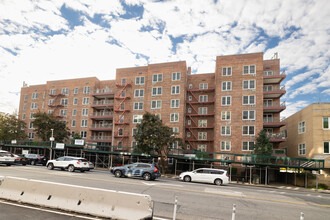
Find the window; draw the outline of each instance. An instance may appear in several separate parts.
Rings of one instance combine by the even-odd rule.
[[[208,95],[200,95],[199,98],[199,102],[207,102],[208,100]]]
[[[78,94],[79,88],[74,88],[74,94]]]
[[[198,132],[198,140],[206,140],[207,138],[207,132]]]
[[[272,123],[273,121],[273,115],[271,114],[264,114],[263,117],[263,122],[266,123]]]
[[[29,129],[34,129],[34,127],[33,122],[29,122]]]
[[[123,136],[123,128],[119,128],[118,131],[118,136]]]
[[[61,105],[66,106],[68,106],[68,99],[61,99]]]
[[[133,115],[133,123],[140,123],[142,121],[143,115]]]
[[[224,136],[230,136],[231,134],[231,127],[229,126],[221,126],[221,135]]]
[[[26,110],[27,106],[25,103],[23,106],[23,110]]]
[[[31,109],[37,109],[37,103],[31,103]]]
[[[305,121],[301,121],[303,122],[299,122],[298,125],[298,134],[305,133],[306,128]]]
[[[243,74],[256,74],[255,69],[255,65],[246,65],[248,66],[244,66],[243,69]]]
[[[56,89],[50,89],[49,92],[50,95],[55,95],[56,93]]]
[[[191,132],[187,132],[187,137],[191,137]]]
[[[81,130],[80,135],[82,138],[86,138],[87,136],[87,131],[82,131]]]
[[[49,99],[49,105],[54,105],[55,101],[54,103],[54,99]]]
[[[191,125],[191,120],[187,120],[187,124],[190,125]]]
[[[30,139],[34,139],[34,133],[28,133],[28,138]]]
[[[231,89],[231,82],[229,81],[224,81],[226,82],[222,82],[222,91],[230,91]]]
[[[87,127],[87,120],[81,120],[81,127]]]
[[[269,99],[264,99],[263,102],[263,106],[266,107],[272,107],[273,105],[273,100]]]
[[[25,120],[26,115],[24,113],[22,116],[22,120]]]
[[[121,90],[120,97],[126,97],[126,90],[123,90],[122,92]]]
[[[62,88],[62,94],[67,95],[69,94],[69,88]]]
[[[89,97],[84,97],[83,100],[82,104],[84,105],[88,105],[89,103]]]
[[[330,117],[323,117],[323,129],[330,129],[329,123],[330,119]]]
[[[35,113],[30,113],[30,119],[35,119],[34,114]]]
[[[24,95],[24,101],[27,101],[28,97],[28,95]]]
[[[72,114],[72,116],[76,116],[77,114],[77,110],[75,109],[73,109]]]
[[[178,86],[172,86],[171,89],[171,94],[180,94],[180,86],[176,85]]]
[[[242,113],[242,119],[245,120],[255,120],[255,111],[253,110],[244,110]]]
[[[230,67],[223,67],[222,70],[222,76],[231,76],[232,74],[232,68]]]
[[[221,151],[230,151],[231,149],[231,142],[229,141],[221,141],[220,148]]]
[[[207,113],[208,108],[206,107],[202,107],[198,108],[198,114],[201,115],[206,115]]]
[[[255,80],[243,80],[243,88],[244,90],[249,89],[255,89]]]
[[[192,110],[189,106],[188,111],[189,114],[190,112],[191,114]]]
[[[132,136],[134,136],[137,132],[138,131],[137,128],[133,128],[132,131]]]
[[[76,125],[76,120],[72,120],[71,127],[75,127]]]
[[[245,135],[254,135],[255,133],[255,131],[254,126],[243,126],[243,127],[242,131],[243,130],[242,134]]]
[[[124,123],[124,115],[122,115],[119,120],[118,122],[120,123]]]
[[[75,98],[73,100],[73,105],[77,105],[78,104],[78,100],[79,99]]]
[[[207,120],[198,120],[198,127],[207,127]]]
[[[134,110],[143,110],[143,102],[134,102]]]
[[[63,117],[67,116],[67,110],[65,109],[61,109],[60,112],[60,116],[65,116]]]
[[[155,100],[151,101],[151,109],[161,109],[162,101],[158,100]]]
[[[231,105],[231,96],[222,96],[222,106],[226,106]]]
[[[152,90],[152,96],[161,95],[162,95],[162,87],[153,87]]]
[[[178,141],[176,141],[172,143],[172,149],[178,149]]]
[[[143,76],[139,77],[136,77],[135,80],[135,84],[138,85],[144,85],[145,83],[145,77]]]
[[[179,72],[173,72],[172,75],[172,81],[179,81],[181,77],[181,73]]]
[[[228,121],[226,120],[231,120],[231,112],[229,111],[222,111],[221,114],[221,120]]]
[[[173,130],[174,135],[178,135],[179,133],[179,127],[172,127],[172,132]]]
[[[120,106],[120,110],[125,110],[125,103],[121,103]]]
[[[126,78],[122,78],[121,81],[121,85],[126,85],[126,80],[127,82]]]
[[[53,114],[55,112],[52,110],[48,110],[48,114]]]
[[[252,142],[242,142],[242,150],[245,151],[250,151],[254,150],[254,144],[256,143]]]
[[[157,74],[153,74],[152,83],[161,82],[163,81],[163,74],[161,73]]]
[[[298,154],[301,155],[305,155],[306,153],[306,148],[305,143],[301,143],[303,144],[299,144],[298,147]]]
[[[82,116],[88,116],[88,109],[82,109]]]
[[[190,96],[188,97],[189,101],[192,101],[192,96]]]
[[[179,113],[171,113],[170,116],[170,122],[178,122],[179,120]]]
[[[193,87],[192,83],[191,85],[190,83],[188,87],[190,88],[188,89],[190,89],[194,88]]]
[[[208,89],[208,83],[200,83],[199,85],[199,89]]]
[[[83,89],[83,93],[85,94],[89,94],[90,92],[90,87],[89,86],[85,86]]]
[[[254,105],[255,103],[255,96],[253,95],[245,95],[247,96],[243,96],[243,105]]]
[[[136,89],[134,93],[134,97],[144,97],[144,89]]]
[[[264,76],[272,76],[273,75],[273,71],[264,71]]]
[[[180,102],[180,100],[178,99],[172,99],[171,102],[171,108],[179,108]]]
[[[207,151],[207,145],[198,145],[197,148],[198,151],[205,152]],[[189,146],[189,148],[190,148],[190,147]]]
[[[32,93],[32,99],[37,99],[38,97],[38,93]]]
[[[324,142],[324,154],[329,154],[330,152],[329,145],[330,147],[330,142]]]
[[[132,141],[132,145],[131,143],[132,148],[136,148],[137,143],[135,142],[137,141]]]

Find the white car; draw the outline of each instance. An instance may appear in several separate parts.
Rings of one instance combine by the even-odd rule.
[[[201,168],[197,169],[190,172],[184,172],[180,174],[180,180],[184,181],[185,182],[189,182],[191,181],[196,182],[211,183],[217,185],[229,184],[229,177],[226,170],[219,169]]]
[[[82,172],[91,170],[90,169],[90,165],[88,161],[84,158],[67,156],[63,156],[65,157],[60,157],[55,160],[49,160],[46,165],[49,170],[51,170],[55,168],[59,168],[63,170],[67,169],[70,172],[74,172],[75,170],[79,170]]]
[[[14,154],[9,153],[8,151],[0,150],[0,164],[6,164],[8,166],[12,165],[13,164],[14,164],[16,158],[12,155]]]

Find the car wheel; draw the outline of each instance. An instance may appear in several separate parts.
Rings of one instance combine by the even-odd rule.
[[[114,176],[118,178],[122,176],[122,172],[120,170],[116,170],[118,171],[115,171],[114,175],[116,175]]]
[[[74,172],[75,169],[73,165],[69,165],[68,170],[70,172]]]
[[[222,180],[220,179],[215,179],[214,184],[220,186],[222,185]]]
[[[30,164],[33,165],[37,164],[35,162],[35,161],[32,160]]]
[[[47,167],[49,170],[53,170],[54,169],[54,165],[51,163],[50,162],[47,166]]]
[[[11,164],[6,164],[7,166],[11,166]]]
[[[191,181],[191,177],[187,175],[188,176],[184,176],[183,180],[185,181],[183,182],[190,182]]]
[[[143,179],[147,181],[151,180],[151,174],[149,173],[144,173],[143,175]]]
[[[82,171],[82,173],[86,171],[84,170],[80,170],[81,173]]]
[[[62,168],[60,169],[63,171],[66,169]]]

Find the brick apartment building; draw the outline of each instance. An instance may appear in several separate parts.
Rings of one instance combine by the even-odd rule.
[[[185,142],[185,148],[211,152],[242,153],[250,153],[253,148],[257,134],[262,129],[267,129],[276,150],[285,139],[280,133],[280,127],[285,125],[280,119],[280,112],[286,108],[280,101],[280,97],[286,92],[280,84],[286,75],[280,72],[280,59],[263,60],[263,53],[253,53],[240,55],[220,56],[216,58],[215,73],[199,74],[191,74],[191,70],[184,61],[155,64],[139,67],[116,69],[116,80],[101,81],[94,77],[68,80],[50,81],[43,85],[25,86],[21,89],[21,96],[19,112],[19,117],[27,123],[27,132],[30,139],[35,139],[33,127],[33,114],[39,110],[53,114],[61,120],[65,121],[72,133],[78,133],[90,144],[130,147],[135,145],[133,135],[136,127],[145,112],[150,112],[158,115],[167,126],[172,127]]]

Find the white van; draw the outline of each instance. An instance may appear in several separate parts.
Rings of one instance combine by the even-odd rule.
[[[184,172],[180,174],[180,180],[184,181],[185,182],[191,182],[189,181],[198,182],[211,183],[217,185],[229,184],[229,177],[226,170],[219,169],[203,168],[199,168],[201,169],[197,169],[190,172]]]

